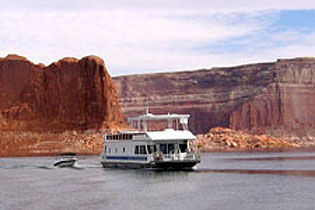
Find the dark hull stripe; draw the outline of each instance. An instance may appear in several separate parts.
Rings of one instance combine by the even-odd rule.
[[[199,163],[199,161],[195,161],[175,162],[170,162],[144,163],[116,163],[103,161],[101,162],[104,168],[145,168],[164,169],[190,169],[198,163]]]
[[[147,157],[140,157],[124,156],[106,156],[106,159],[111,160],[136,160],[147,161]]]

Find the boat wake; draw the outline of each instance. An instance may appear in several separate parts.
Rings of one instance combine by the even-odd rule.
[[[233,161],[275,161],[296,160],[315,160],[315,156],[313,155],[310,155],[306,156],[280,156],[268,157],[246,158],[224,158],[224,160]]]
[[[264,169],[197,169],[193,171],[199,173],[219,173],[238,174],[263,174],[274,175],[293,176],[300,176],[311,177],[315,177],[315,170],[284,170]]]
[[[4,166],[0,166],[0,169],[9,169],[14,170],[12,169],[35,168],[47,170],[62,169],[78,169],[76,170],[84,169],[101,168],[103,167],[99,164],[86,164],[80,165],[82,164],[76,164],[72,166],[64,167],[57,167],[50,164],[48,165],[42,165],[24,164],[15,164],[17,165]]]

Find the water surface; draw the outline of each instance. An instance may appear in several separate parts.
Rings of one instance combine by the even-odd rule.
[[[201,163],[194,171],[161,171],[139,170],[104,169],[100,166],[98,156],[84,156],[78,157],[78,165],[74,168],[56,168],[51,165],[59,157],[6,158],[0,158],[0,209],[139,209],[248,209],[315,209],[315,154],[310,152],[290,152],[286,153],[203,153]]]

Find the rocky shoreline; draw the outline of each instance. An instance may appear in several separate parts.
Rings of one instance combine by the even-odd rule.
[[[192,133],[205,133],[197,136],[197,144],[201,152],[225,151],[282,151],[315,148],[315,103],[313,99],[315,95],[315,58],[301,58],[282,60],[272,63],[252,64],[226,68],[216,68],[182,72],[124,76],[111,78],[102,59],[96,56],[87,56],[80,59],[66,57],[49,65],[35,64],[20,55],[9,55],[0,59],[0,157],[56,155],[67,153],[83,155],[100,155],[103,146],[102,135],[106,132],[122,129],[126,126],[124,122],[123,113],[125,118],[142,113],[149,104],[152,113],[184,113],[192,115],[189,122]]]
[[[0,157],[15,157],[38,156],[53,156],[65,154],[88,155],[98,155],[102,152],[103,142],[102,137],[104,133],[90,130],[90,131],[81,132],[75,131],[67,131],[62,133],[42,132],[44,133],[24,132],[0,132]],[[227,128],[216,127],[212,129],[206,134],[198,134],[196,142],[197,146],[200,152],[275,152],[298,151],[315,151],[315,145],[310,145],[306,147],[283,139],[277,138],[271,136],[250,134],[242,131],[238,131]]]
[[[217,127],[209,130],[210,131],[206,134],[197,135],[197,139],[196,143],[199,150],[203,152],[218,151],[279,151],[296,149],[301,147],[300,145],[292,142],[287,141],[283,139],[277,138],[271,136],[261,135],[257,135],[246,133],[242,131],[237,131],[232,129],[226,128]]]
[[[80,133],[73,131],[74,132],[52,133],[42,133],[20,132],[0,132],[0,157],[13,157],[36,156],[52,156],[66,154],[89,155],[96,155],[100,154],[102,149],[103,143],[102,139],[103,133],[99,132],[89,133],[90,132]]]

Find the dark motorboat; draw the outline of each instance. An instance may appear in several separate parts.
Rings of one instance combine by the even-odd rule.
[[[73,167],[75,164],[77,160],[77,158],[65,158],[60,160],[59,160],[54,163],[53,165],[56,167]]]

